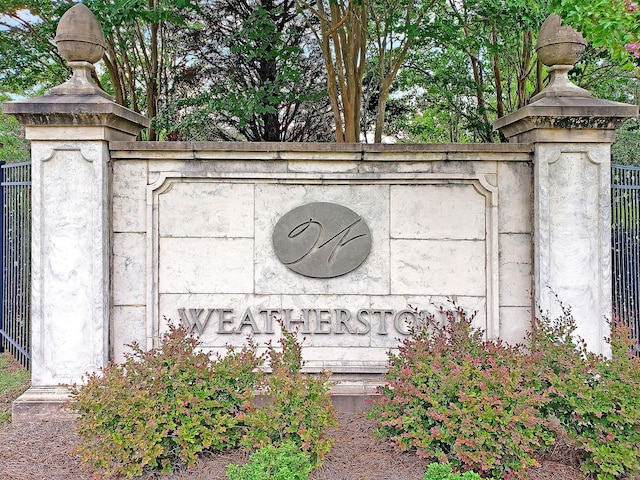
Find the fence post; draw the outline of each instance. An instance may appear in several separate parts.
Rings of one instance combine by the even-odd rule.
[[[92,81],[93,64],[102,57],[104,41],[101,27],[86,6],[78,2],[61,18],[56,37],[60,53],[69,61],[74,77],[42,97],[4,104],[3,111],[13,115],[25,126],[26,138],[31,140],[32,162],[32,386],[13,406],[13,421],[33,421],[39,417],[53,418],[64,413],[59,407],[67,397],[67,390],[57,385],[79,382],[86,372],[97,371],[107,363],[109,348],[109,310],[110,164],[108,143],[112,140],[133,140],[148,123],[148,119],[117,104]]]
[[[572,27],[562,26],[559,17],[553,15],[542,25],[537,46],[538,58],[550,68],[550,85],[533,98],[533,102],[512,114],[498,120],[494,125],[512,142],[534,144],[534,297],[538,308],[554,317],[560,313],[559,301],[571,308],[578,327],[576,333],[585,340],[590,351],[607,354],[608,348],[604,341],[607,331],[606,318],[611,318],[611,223],[610,200],[610,148],[617,127],[626,119],[639,114],[636,106],[592,98],[590,93],[572,84],[566,75],[578,60],[584,48],[584,40]]]

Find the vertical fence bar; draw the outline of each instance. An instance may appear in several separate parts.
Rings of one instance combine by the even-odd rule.
[[[1,251],[2,255],[0,279],[0,342],[5,350],[12,354],[22,365],[29,368],[31,356],[30,320],[31,216],[31,162],[0,165],[1,174],[0,191],[2,214],[2,230]]]
[[[4,241],[5,237],[4,232],[6,231],[5,224],[6,219],[5,210],[4,179],[5,180],[4,170],[5,161],[0,161],[0,211],[2,215],[2,222],[0,222],[0,302],[0,332],[3,332],[5,328],[4,299],[4,290],[5,254]],[[0,353],[6,350],[5,344],[7,343],[3,335],[0,334]]]

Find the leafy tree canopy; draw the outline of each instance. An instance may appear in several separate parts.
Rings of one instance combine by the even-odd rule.
[[[564,23],[572,26],[581,32],[586,39],[594,46],[605,49],[614,59],[630,66],[633,57],[638,58],[638,50],[640,46],[640,16],[637,3],[632,0],[592,0],[581,2],[577,2],[573,0],[550,0],[550,10],[555,12],[564,19]]]
[[[0,0],[0,92],[28,95],[41,95],[45,89],[53,85],[61,83],[68,78],[69,72],[52,41],[60,16],[73,4],[68,0]]]
[[[503,141],[491,127],[494,120],[525,105],[544,85],[547,70],[536,61],[535,46],[539,25],[551,11],[582,32],[590,44],[588,53],[572,72],[573,80],[602,97],[627,102],[637,101],[637,68],[640,63],[640,20],[636,1],[630,0],[423,0],[84,0],[102,23],[109,47],[99,70],[101,84],[122,104],[154,119],[148,139],[267,140],[329,140],[333,133],[342,140],[359,141],[362,133],[375,131],[376,142],[385,134],[407,141]],[[68,78],[69,72],[52,42],[59,17],[73,4],[72,0],[0,0],[0,92],[29,96],[41,93]],[[332,113],[334,126],[326,120]]]

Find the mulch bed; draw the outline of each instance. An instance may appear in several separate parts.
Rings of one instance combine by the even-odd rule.
[[[329,433],[336,439],[335,444],[322,466],[312,473],[311,480],[422,480],[429,462],[410,453],[397,453],[387,442],[374,439],[373,434],[374,423],[364,418],[363,414],[338,413],[339,427]],[[0,480],[93,480],[92,474],[82,470],[79,460],[69,454],[78,440],[73,421],[61,422],[46,422],[8,426],[0,435]],[[529,479],[536,480],[584,480],[579,468],[579,454],[561,439],[539,459],[541,467],[529,469]],[[166,480],[225,480],[225,466],[230,463],[242,463],[248,461],[248,455],[239,449],[228,452],[204,456],[191,469],[164,475],[147,474],[139,478],[143,480],[161,479]]]

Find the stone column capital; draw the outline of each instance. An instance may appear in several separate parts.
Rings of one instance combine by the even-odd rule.
[[[500,131],[513,143],[558,143],[567,142],[590,143],[613,143],[616,129],[627,119],[638,115],[638,106],[583,96],[549,96],[541,99],[497,120],[493,127]]]
[[[26,138],[32,140],[80,140],[131,141],[135,139],[142,129],[149,126],[149,120],[142,115],[132,111],[100,95],[82,95],[67,94],[63,95],[48,95],[36,98],[4,103],[2,109],[4,113],[15,116],[25,128]]]

